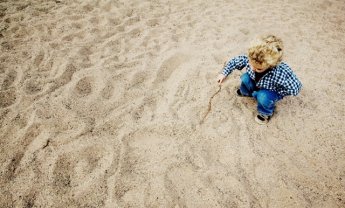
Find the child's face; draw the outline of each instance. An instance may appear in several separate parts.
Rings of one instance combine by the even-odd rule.
[[[252,61],[249,61],[249,63],[251,67],[253,70],[254,71],[258,73],[261,73],[267,70],[269,68],[264,68],[264,67]]]

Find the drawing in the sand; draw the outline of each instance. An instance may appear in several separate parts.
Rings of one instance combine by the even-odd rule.
[[[212,108],[212,101],[215,96],[221,91],[221,85],[219,85],[219,87],[217,91],[211,96],[208,103],[208,107],[206,111],[206,112],[202,118],[200,122],[200,124],[203,124],[205,120],[210,112]]]

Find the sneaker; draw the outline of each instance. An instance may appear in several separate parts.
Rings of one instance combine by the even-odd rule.
[[[255,120],[258,124],[263,125],[268,123],[271,118],[271,116],[267,116],[258,114],[255,118]]]
[[[238,96],[241,97],[251,97],[249,96],[243,95],[240,90],[241,89],[237,89],[237,91],[236,91]]]

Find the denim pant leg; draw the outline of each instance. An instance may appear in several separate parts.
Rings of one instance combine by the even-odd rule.
[[[257,100],[258,106],[257,104],[257,109],[260,114],[266,116],[272,116],[275,109],[275,105],[277,101],[281,100],[283,97],[277,93],[273,91],[264,89],[259,89],[261,90],[256,91],[253,93],[253,97]]]
[[[241,79],[242,83],[241,81],[240,89],[241,93],[245,96],[252,96],[252,94],[254,91],[256,87],[255,88],[255,84],[254,80],[251,79],[248,73],[244,73],[243,75],[242,73]]]

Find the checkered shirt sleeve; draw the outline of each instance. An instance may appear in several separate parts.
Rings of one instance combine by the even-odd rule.
[[[284,96],[291,95],[296,96],[300,91],[302,87],[302,83],[299,81],[297,77],[290,68],[287,64],[283,63],[278,66],[283,68],[282,72],[283,71],[285,75],[285,78],[281,81],[283,81],[283,89],[281,89],[278,93]]]
[[[243,68],[247,65],[249,60],[248,60],[247,56],[241,55],[236,57],[235,57],[229,61],[223,69],[222,74],[226,76],[227,76],[235,69],[241,70]]]

